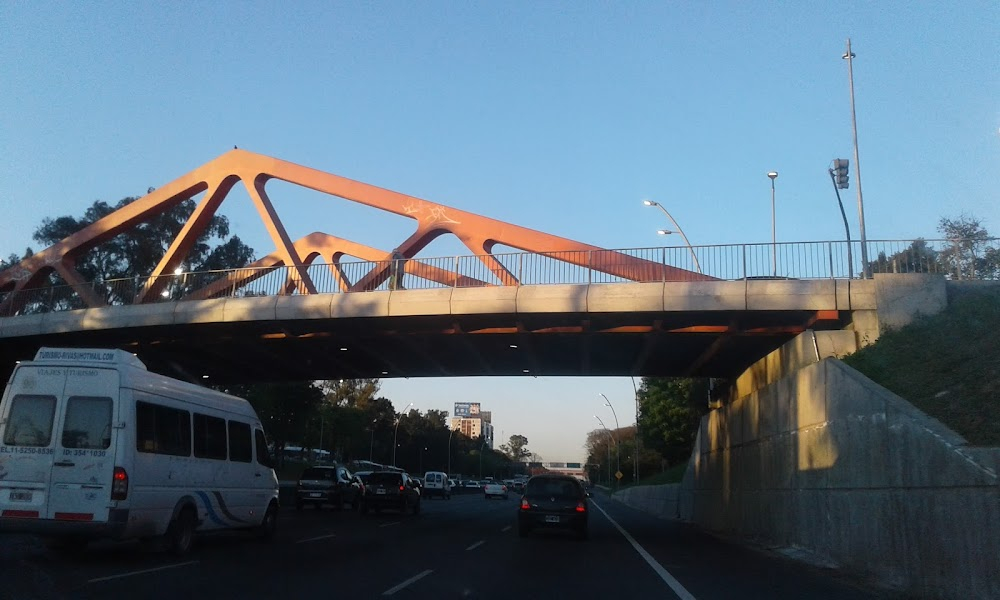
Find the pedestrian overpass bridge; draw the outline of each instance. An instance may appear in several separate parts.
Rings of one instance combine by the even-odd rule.
[[[55,245],[0,272],[0,369],[10,371],[15,361],[30,358],[39,346],[114,347],[134,351],[153,370],[191,379],[215,382],[375,377],[617,375],[730,377],[804,330],[849,328],[858,312],[875,309],[873,280],[855,278],[851,244],[831,242],[610,250],[517,226],[243,150],[233,150],[93,223]],[[415,220],[415,231],[389,252],[319,232],[291,241],[266,192],[266,183],[273,178]],[[184,259],[235,184],[243,183],[277,248],[271,254],[238,270],[183,273]],[[197,197],[192,213],[151,274],[127,279],[87,281],[75,266],[105,242]],[[466,256],[427,258],[418,255],[433,238],[452,234],[473,253]],[[492,252],[499,243],[519,251],[506,254]]]

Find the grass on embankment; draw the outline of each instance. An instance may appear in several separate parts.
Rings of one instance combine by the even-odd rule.
[[[940,421],[967,439],[970,444],[982,446],[1000,446],[1000,287],[989,290],[966,292],[951,301],[945,311],[934,316],[924,317],[905,327],[882,334],[876,343],[844,359],[846,363]]]

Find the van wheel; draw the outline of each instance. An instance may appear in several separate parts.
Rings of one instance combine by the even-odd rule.
[[[276,504],[272,503],[267,509],[258,531],[260,539],[268,542],[273,541],[277,533],[277,522],[278,512]]]
[[[412,510],[413,515],[418,515],[420,512],[420,502],[419,500],[413,505]]]
[[[188,553],[193,545],[194,536],[196,524],[196,519],[194,511],[190,508],[184,508],[169,526],[166,534],[167,548],[174,555],[181,556]]]
[[[368,507],[367,502],[362,502],[360,505],[360,514],[365,515],[368,513]]]

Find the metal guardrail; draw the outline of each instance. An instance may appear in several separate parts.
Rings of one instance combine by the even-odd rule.
[[[767,279],[845,279],[862,277],[860,242],[829,241],[669,247],[541,253],[517,253],[317,264],[302,267],[318,294],[372,291],[498,286],[513,281],[515,285],[586,284],[700,280],[695,264],[699,264],[703,275],[720,280]],[[163,291],[142,301],[148,303],[227,297],[269,296],[304,292],[293,285],[300,280],[296,267],[279,266],[163,275],[158,278],[142,277],[93,282],[86,285],[110,307],[134,304],[142,291],[157,283]],[[995,238],[984,240],[868,240],[869,273],[941,272],[951,279],[998,279],[1000,255]],[[0,294],[0,318],[86,308],[86,304],[71,286],[48,286],[40,288]],[[650,268],[638,270],[635,280],[610,273],[617,262],[635,266],[634,258]],[[351,287],[373,273],[384,273],[375,283],[362,291]]]

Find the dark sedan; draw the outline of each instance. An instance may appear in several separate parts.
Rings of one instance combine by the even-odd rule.
[[[588,519],[589,509],[588,494],[579,480],[572,476],[555,474],[543,474],[532,477],[527,483],[518,510],[518,532],[521,537],[527,537],[534,529],[560,529],[572,531],[581,539],[586,539],[588,535]]]
[[[419,514],[421,494],[420,489],[415,480],[405,473],[385,471],[377,471],[370,474],[366,479],[365,492],[361,502],[361,513],[365,514],[370,509],[377,513],[383,509],[397,510],[403,513],[411,510],[414,515]]]

